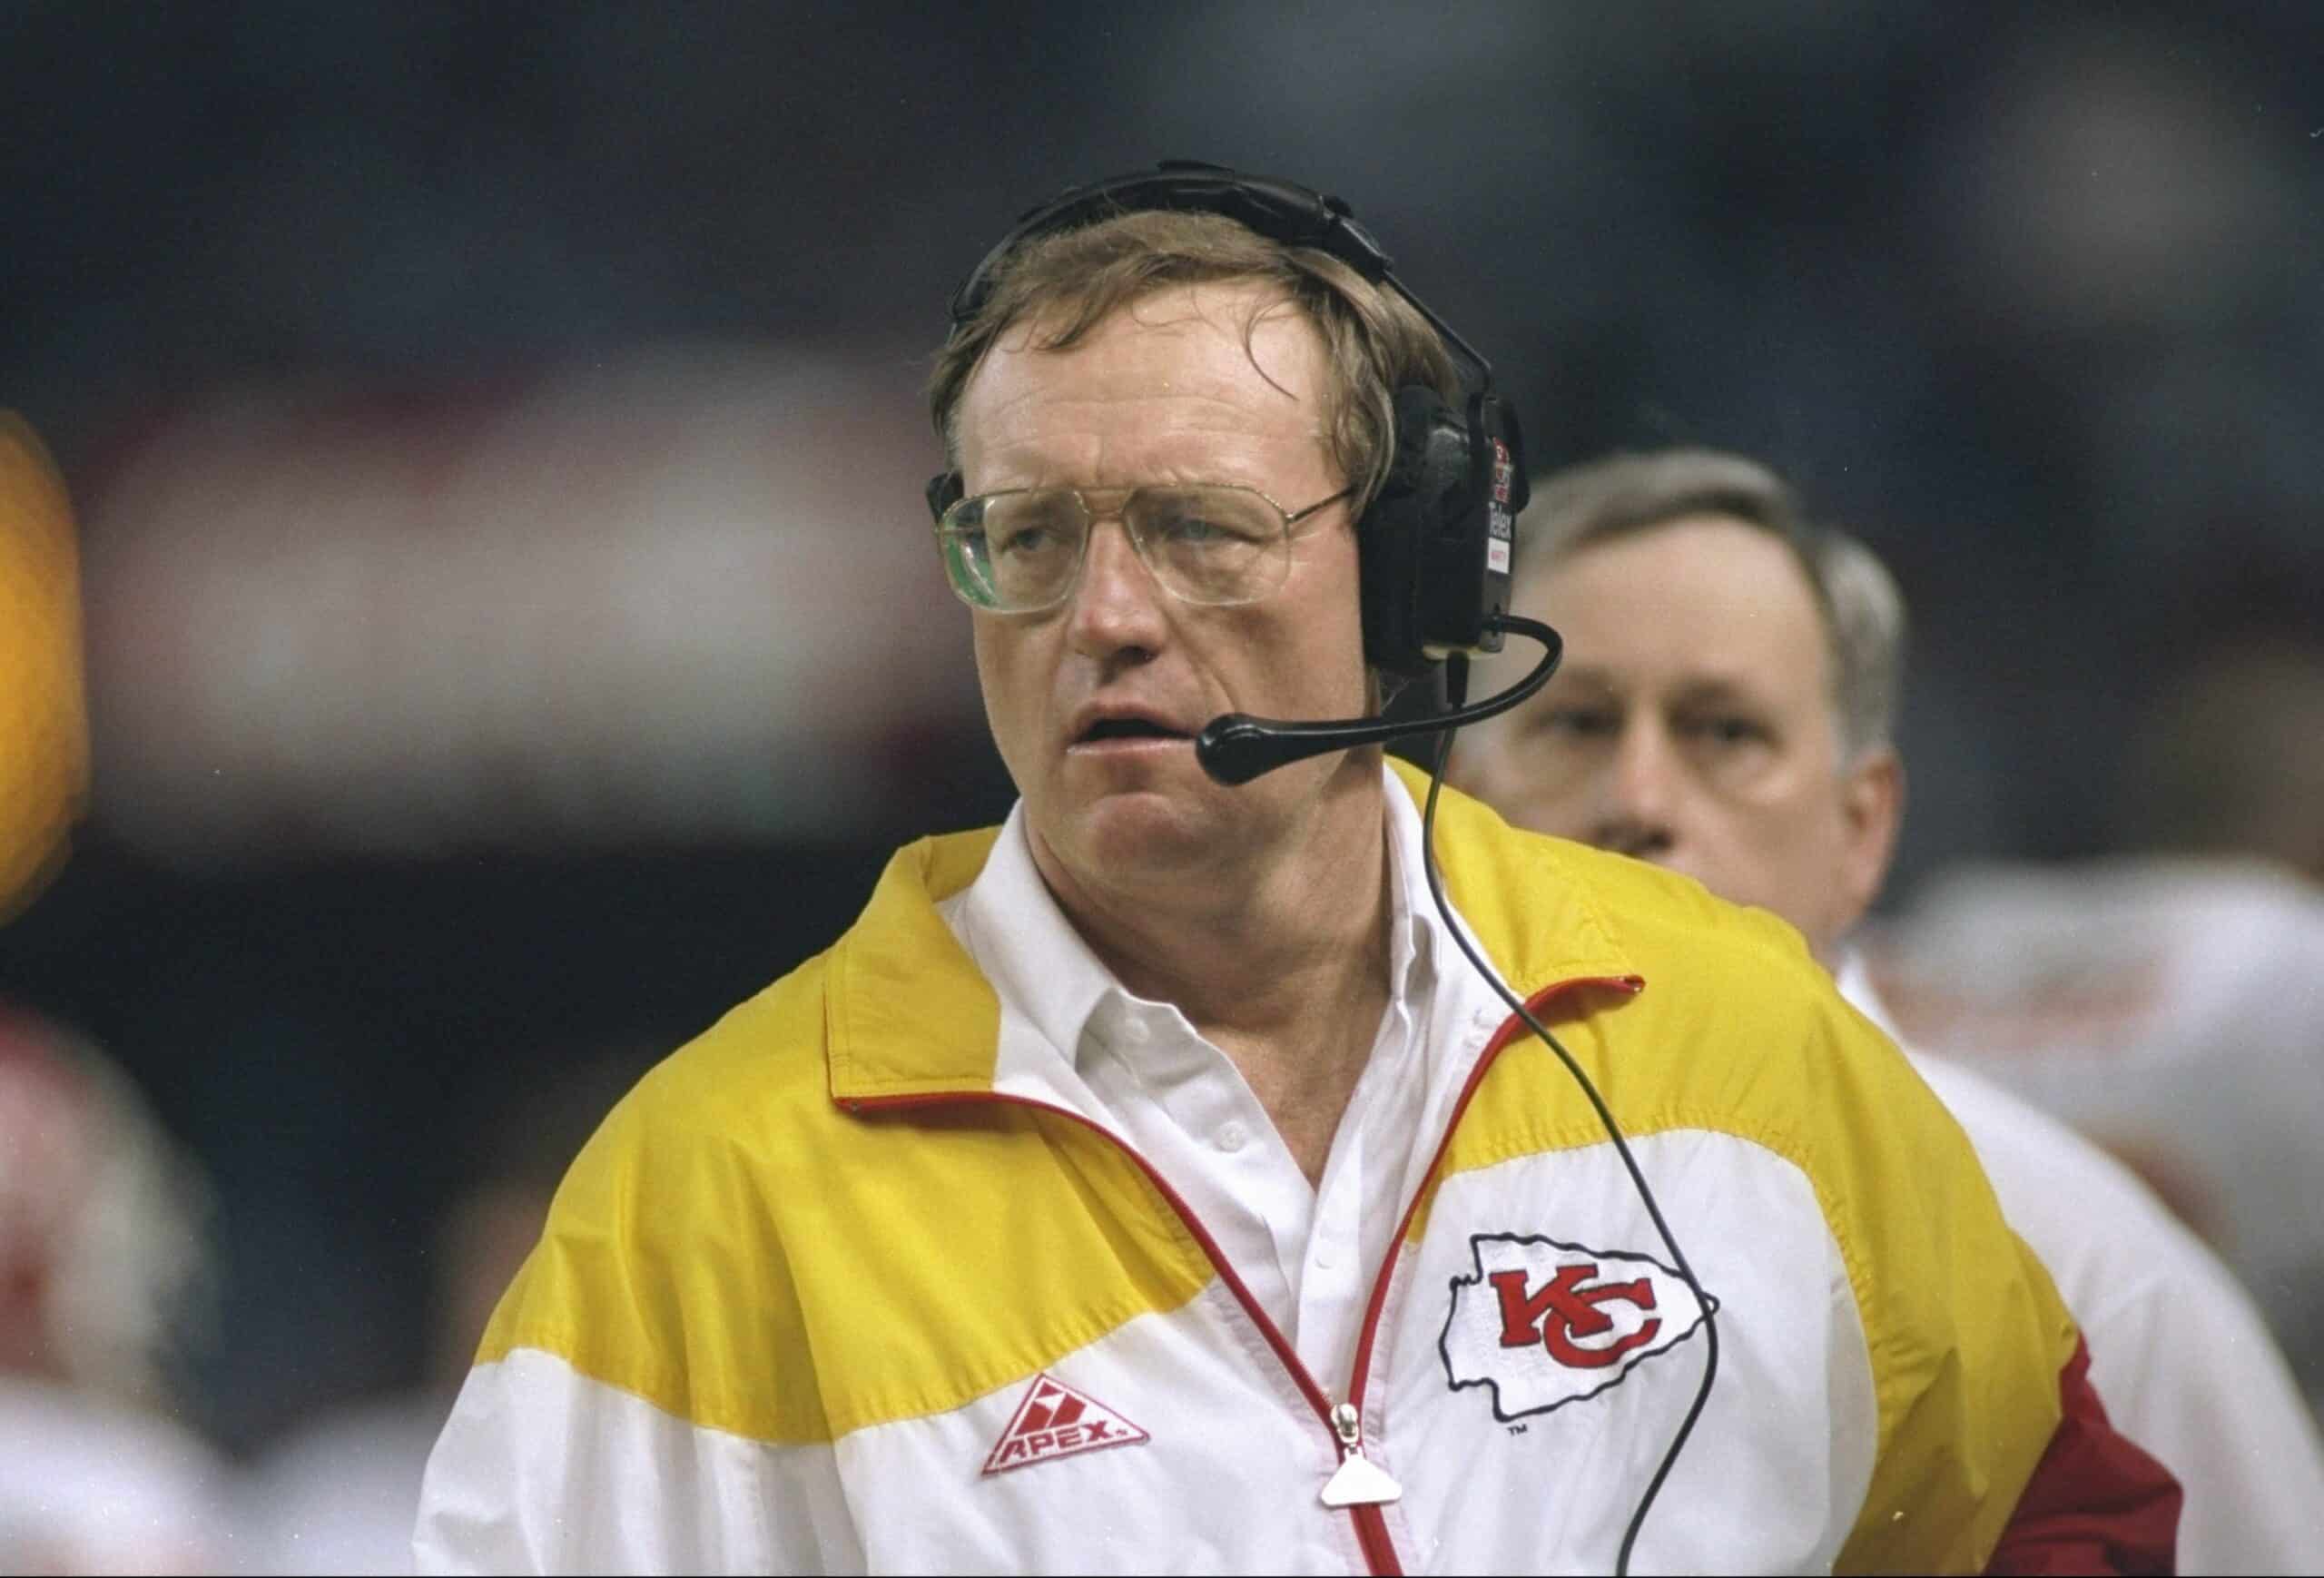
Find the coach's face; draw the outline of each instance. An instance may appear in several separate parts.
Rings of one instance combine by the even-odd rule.
[[[1379,777],[1375,753],[1338,754],[1285,768],[1239,788],[1214,784],[1196,763],[1191,739],[1211,718],[1232,710],[1291,719],[1359,715],[1365,701],[1355,546],[1345,503],[1330,505],[1294,528],[1286,579],[1263,600],[1222,607],[1184,602],[1157,584],[1115,518],[1092,530],[1078,585],[1062,607],[1039,615],[974,614],[975,655],[990,725],[1026,807],[1036,854],[1054,884],[1061,873],[1085,888],[1198,882],[1293,847],[1326,803]],[[1167,289],[1113,314],[1068,351],[1034,349],[1022,327],[1005,333],[967,383],[958,418],[959,457],[969,493],[1037,487],[1118,489],[1154,484],[1227,483],[1253,488],[1294,512],[1345,487],[1323,440],[1326,354],[1314,326],[1252,285],[1212,284]]]
[[[1514,823],[1649,860],[1695,877],[1723,898],[1768,908],[1796,925],[1823,957],[1877,892],[1900,810],[1901,775],[1886,748],[1853,764],[1841,763],[1822,622],[1807,577],[1781,540],[1728,518],[1699,516],[1583,547],[1531,575],[1519,587],[1520,610],[1547,621],[1564,635],[1568,662],[1527,707],[1462,738],[1456,775]]]

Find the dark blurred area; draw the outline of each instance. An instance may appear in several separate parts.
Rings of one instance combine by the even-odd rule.
[[[1955,861],[2088,858],[2117,848],[2135,724],[2194,652],[2234,636],[2315,643],[2324,597],[2324,9],[2305,5],[1573,5],[473,6],[0,5],[0,392],[54,450],[80,518],[91,739],[91,812],[61,873],[0,935],[0,996],[76,1030],[120,1063],[212,1180],[216,1318],[185,1350],[182,1418],[230,1455],[253,1455],[338,1404],[421,1384],[439,1223],[561,1080],[612,1057],[643,1067],[836,936],[900,838],[998,819],[1010,793],[984,735],[960,611],[928,551],[920,488],[940,459],[917,394],[951,287],[1019,210],[1064,185],[1172,156],[1202,156],[1339,192],[1516,394],[1537,470],[1619,448],[1701,442],[1767,458],[1895,565],[1916,620],[1903,739],[1915,785],[1893,900]]]

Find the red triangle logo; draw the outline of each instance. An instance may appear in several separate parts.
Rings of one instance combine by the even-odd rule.
[[[1067,1455],[1116,1446],[1147,1443],[1151,1437],[1126,1418],[1081,1392],[1052,1378],[1045,1372],[1036,1377],[984,1465],[982,1474],[989,1475]]]

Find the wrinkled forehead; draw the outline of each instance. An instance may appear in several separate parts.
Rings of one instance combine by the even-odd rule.
[[[1256,281],[1231,280],[1160,285],[1099,310],[1088,302],[1068,300],[1043,304],[1019,317],[997,334],[963,389],[963,414],[983,396],[989,407],[996,383],[1010,390],[1068,380],[1118,396],[1173,392],[1200,395],[1246,391],[1255,380],[1287,401],[1314,405],[1321,391],[1325,351],[1319,327],[1278,288]]]
[[[1248,286],[1206,285],[1161,291],[1122,307],[1060,343],[1061,322],[1036,318],[1005,331],[971,375],[955,419],[957,452],[975,488],[1000,485],[977,473],[1063,468],[1092,483],[1128,479],[1138,466],[1157,466],[1172,477],[1198,472],[1212,455],[1237,468],[1276,467],[1300,453],[1322,457],[1328,429],[1325,350],[1315,326],[1278,297],[1264,297]]]

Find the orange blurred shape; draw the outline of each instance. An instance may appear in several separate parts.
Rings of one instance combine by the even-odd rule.
[[[57,471],[32,429],[12,412],[0,411],[0,922],[28,902],[66,855],[68,829],[81,813],[87,791],[88,742],[84,685],[81,607],[74,528],[68,498]]]

